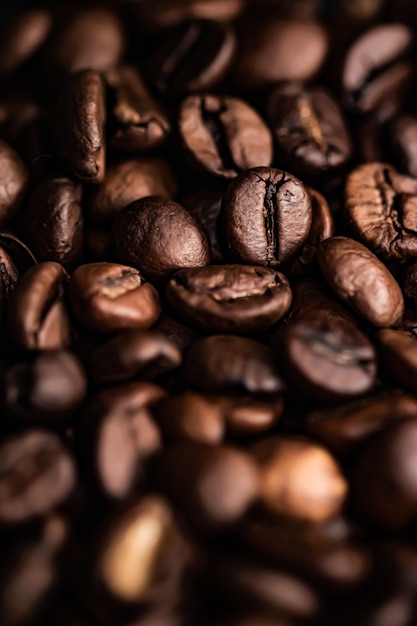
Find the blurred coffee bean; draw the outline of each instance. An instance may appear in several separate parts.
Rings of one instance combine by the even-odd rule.
[[[174,0],[158,0],[151,6],[146,2],[141,2],[133,5],[140,25],[145,27],[147,32],[151,29],[157,29],[172,25],[190,18],[200,18],[227,22],[237,18],[245,7],[246,0]]]
[[[166,313],[162,313],[153,327],[154,330],[163,334],[177,346],[181,352],[184,352],[192,342],[198,335],[197,331],[193,329]]]
[[[257,434],[270,430],[280,419],[282,415],[284,407],[284,401],[281,396],[269,397],[255,397],[248,395],[235,395],[232,393],[228,394],[214,395],[209,396],[210,402],[216,406],[220,411],[228,432],[232,436],[249,438]]]
[[[9,255],[16,266],[20,274],[22,274],[27,270],[36,264],[36,260],[33,254],[22,240],[10,233],[2,232],[0,235],[0,247]]]
[[[51,13],[46,10],[38,10],[34,9],[20,14],[13,19],[2,29],[0,49],[0,75],[2,78],[10,76],[15,72],[38,51],[47,38],[53,25],[53,19]]]
[[[386,375],[388,379],[392,381],[401,388],[408,389],[414,393],[417,389],[417,381],[416,377],[417,369],[417,341],[415,337],[412,333],[401,330],[382,329],[376,333],[375,339],[381,362],[382,370]]]
[[[417,139],[417,118],[413,116],[404,114],[399,116],[392,121],[389,126],[389,140],[400,169],[410,176],[417,177],[417,155],[415,152],[415,146]]]
[[[7,225],[16,214],[23,200],[28,187],[29,177],[29,173],[25,165],[20,157],[11,146],[0,139],[0,161],[1,165],[0,172],[0,227]]]

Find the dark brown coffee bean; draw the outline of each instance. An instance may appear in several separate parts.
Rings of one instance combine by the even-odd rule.
[[[355,234],[378,255],[387,260],[394,260],[412,258],[417,257],[417,180],[401,175],[391,166],[385,163],[368,163],[358,167],[348,176],[346,184],[346,211],[349,224]]]
[[[55,261],[62,264],[66,269],[70,269],[81,261],[83,250],[83,218],[81,206],[81,188],[70,180],[65,178],[44,180],[33,192],[29,200],[26,215],[26,224],[27,240],[36,256],[41,261]]]
[[[57,155],[70,173],[85,182],[98,183],[103,180],[105,171],[105,157],[104,126],[106,117],[104,81],[98,72],[91,70],[85,70],[71,75],[66,81],[59,95],[55,115],[55,143]]]
[[[174,197],[177,191],[177,185],[169,165],[161,159],[152,157],[143,157],[125,161],[117,164],[112,165],[108,168],[103,183],[89,194],[87,206],[90,218],[96,222],[108,222],[114,218],[128,205],[147,196],[157,195],[168,200]]]
[[[321,88],[305,88],[297,84],[289,84],[275,89],[271,95],[268,104],[269,117],[277,143],[279,159],[284,161],[290,171],[302,176],[312,177],[333,175],[345,167],[352,156],[352,146],[348,131],[336,100],[325,90]]]
[[[112,232],[113,248],[118,258],[123,262],[128,263],[139,269],[151,280],[158,280],[166,278],[176,270],[186,267],[202,267],[209,263],[209,247],[206,235],[202,228],[192,216],[179,204],[154,196],[134,202],[125,208],[115,219]]]
[[[221,191],[208,188],[206,189],[201,189],[193,193],[188,194],[181,199],[181,203],[197,220],[204,228],[208,237],[211,251],[211,261],[215,264],[225,264],[225,258],[221,246],[219,234],[219,218],[221,210],[221,204],[223,195]]]
[[[148,461],[161,447],[161,437],[157,426],[150,413],[150,406],[159,401],[165,394],[163,389],[149,383],[129,383],[101,391],[92,398],[86,409],[84,421],[81,425],[80,445],[86,464],[90,469],[95,485],[106,498],[123,499],[133,494],[138,485],[143,479]]]
[[[1,34],[0,55],[0,76],[3,78],[12,74],[16,71],[29,59],[33,56],[46,39],[53,25],[52,14],[45,10],[33,10],[22,13],[9,22]]]
[[[151,29],[157,29],[166,27],[183,21],[190,18],[198,18],[225,22],[232,21],[240,14],[245,7],[245,2],[241,0],[177,0],[174,2],[171,0],[158,0],[152,7],[146,3],[140,3],[135,6],[135,13],[138,18],[139,24],[144,26],[147,32]]]
[[[57,263],[51,262],[45,262],[34,266],[21,277],[10,299],[8,310],[8,327],[13,343],[27,350],[53,350],[67,347],[71,339],[70,324],[64,298],[68,276],[63,267]]]
[[[372,525],[385,530],[401,530],[416,520],[417,514],[417,481],[415,460],[417,445],[417,420],[405,420],[391,425],[373,438],[362,448],[352,471],[352,495],[356,511],[361,518]]]
[[[379,107],[394,96],[403,91],[410,81],[413,67],[409,57],[413,36],[409,28],[403,24],[390,23],[376,26],[363,34],[353,43],[346,56],[342,72],[342,84],[345,103],[352,110],[359,113],[367,113]]]
[[[79,267],[72,275],[69,285],[69,294],[71,306],[80,321],[93,329],[103,332],[127,329],[141,329],[145,330],[152,326],[159,316],[161,309],[159,295],[153,286],[145,282],[137,270],[127,266],[110,263],[91,263]]]
[[[282,415],[284,406],[284,401],[281,396],[262,398],[243,395],[236,396],[235,394],[223,395],[209,396],[210,402],[216,406],[220,411],[228,432],[233,436],[242,437],[252,436],[266,431],[270,429],[278,422]]]
[[[415,145],[417,141],[417,118],[413,116],[404,114],[394,119],[389,126],[389,140],[400,169],[410,176],[417,177],[417,155],[415,152]]]
[[[244,391],[255,394],[274,394],[282,392],[285,386],[277,370],[271,353],[267,347],[255,341],[240,337],[228,335],[215,335],[205,338],[199,339],[192,344],[186,353],[184,367],[184,375],[187,382],[197,389],[206,392]]]
[[[149,56],[146,66],[150,79],[156,86],[159,91],[174,95],[179,95],[190,92],[209,89],[220,82],[225,76],[230,67],[236,48],[236,40],[234,32],[230,27],[219,22],[199,19],[186,21],[160,32],[158,38],[158,46],[154,46]]]
[[[412,333],[400,330],[383,329],[377,332],[375,337],[383,369],[386,373],[389,379],[402,388],[410,389],[412,391],[417,391],[417,341],[415,337]]]
[[[318,72],[326,57],[328,45],[325,31],[319,23],[309,20],[287,20],[269,16],[250,21],[242,37],[243,49],[240,55],[234,78],[239,86],[245,89],[258,89],[282,81],[303,81],[311,79]]]
[[[371,324],[378,327],[397,326],[401,320],[404,312],[404,303],[402,294],[398,284],[385,266],[366,248],[361,244],[351,239],[343,237],[334,237],[321,243],[317,252],[317,259],[321,272],[335,295]]]
[[[182,357],[181,352],[174,343],[161,333],[153,332],[145,332],[138,330],[132,330],[114,336],[95,349],[91,356],[90,370],[93,380],[98,384],[103,384],[132,379],[153,379],[168,371],[175,369],[181,365]]]
[[[162,488],[197,528],[212,532],[220,531],[239,521],[257,497],[259,476],[255,464],[248,454],[230,447],[214,446],[207,446],[200,444],[182,444],[167,449],[162,455],[157,469],[158,483]]]
[[[268,268],[233,265],[203,267],[178,271],[168,284],[166,293],[168,301],[176,312],[192,325],[196,325],[203,330],[215,332],[257,332],[271,327],[286,313],[291,303],[292,296],[289,284],[285,277],[278,272]]]
[[[59,423],[68,419],[80,405],[85,396],[87,388],[87,381],[83,370],[77,358],[71,352],[49,350],[38,354],[26,362],[22,362],[13,366],[5,373],[5,405],[13,414],[27,421],[38,421],[44,423]]]
[[[285,518],[316,523],[321,523],[335,516],[341,511],[347,492],[347,484],[338,465],[329,452],[323,447],[306,439],[287,436],[264,439],[253,447],[252,451],[261,471],[261,499],[266,509]]]
[[[29,177],[29,173],[24,163],[14,149],[5,142],[0,139],[0,228],[8,224],[15,215],[25,195],[27,189]]]
[[[35,265],[37,262],[31,250],[26,245],[26,244],[17,237],[9,233],[4,233],[0,233],[0,247],[10,256],[17,268],[20,274],[22,274]]]
[[[162,108],[154,99],[141,76],[133,66],[122,65],[108,71],[105,76],[107,83],[113,91],[114,103],[112,107],[113,120],[115,128],[110,140],[110,144],[114,149],[124,152],[138,152],[152,149],[164,143],[170,132],[170,124]]]
[[[66,499],[74,488],[76,477],[74,461],[67,450],[56,435],[45,431],[33,429],[16,434],[5,440],[0,445],[0,522],[8,524],[21,523],[48,512]]]
[[[400,391],[393,390],[384,392],[369,397],[362,400],[335,408],[317,410],[307,416],[306,425],[308,432],[321,440],[333,450],[337,455],[348,455],[355,452],[363,442],[375,433],[385,428],[390,422],[410,418],[417,418],[417,399]]]
[[[181,105],[179,113],[179,128],[180,136],[186,155],[202,171],[218,177],[228,179],[233,178],[242,171],[257,166],[267,166],[271,165],[273,154],[272,136],[268,128],[255,110],[243,101],[235,98],[205,94],[206,95],[192,95],[185,99]]]
[[[231,252],[247,264],[269,266],[276,268],[288,261],[299,251],[306,239],[311,226],[312,214],[310,198],[303,184],[296,178],[287,172],[271,168],[255,168],[241,174],[230,184],[224,197],[222,209],[226,240]]]

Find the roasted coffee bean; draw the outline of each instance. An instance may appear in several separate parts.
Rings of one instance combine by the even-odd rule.
[[[367,113],[376,109],[392,98],[401,95],[411,79],[413,68],[410,58],[410,53],[413,37],[412,33],[406,25],[393,23],[376,26],[363,34],[353,43],[346,56],[342,72],[342,85],[345,104],[356,113]]]
[[[249,437],[269,430],[278,422],[282,415],[284,406],[284,401],[281,396],[260,398],[247,395],[221,394],[223,395],[209,396],[210,402],[216,406],[220,411],[228,432],[233,436],[242,437]]]
[[[193,443],[169,447],[162,455],[156,470],[158,483],[167,495],[174,501],[197,528],[210,532],[218,532],[239,521],[258,496],[259,475],[255,464],[249,455],[231,447],[211,446]]]
[[[255,168],[239,175],[229,186],[223,200],[222,215],[227,243],[230,250],[234,255],[247,264],[279,267],[296,255],[306,240],[311,225],[312,213],[310,198],[303,184],[292,175],[284,171],[271,168]]]
[[[77,267],[71,278],[69,285],[69,292],[70,302],[74,312],[80,321],[93,329],[103,332],[108,332],[126,329],[146,329],[153,325],[161,311],[159,295],[153,286],[145,282],[138,270],[127,266],[110,263],[92,263]]]
[[[5,405],[14,415],[27,421],[38,421],[42,423],[59,423],[67,420],[79,406],[84,399],[87,389],[87,381],[81,365],[73,353],[61,350],[49,350],[35,355],[27,362],[22,362],[13,366],[5,373]]]
[[[350,227],[357,236],[378,255],[387,260],[398,260],[417,257],[417,210],[416,206],[417,188],[417,180],[401,175],[391,166],[385,163],[368,163],[358,167],[348,176],[346,184],[346,212]]]
[[[404,312],[404,302],[400,287],[388,270],[370,251],[361,244],[351,239],[343,237],[334,237],[321,243],[317,252],[317,260],[321,271],[329,286],[340,299],[371,324],[378,327],[397,326],[401,320]]]
[[[389,379],[402,388],[405,388],[415,392],[417,389],[417,341],[415,336],[410,332],[399,330],[384,329],[377,332],[375,337],[382,367]]]
[[[106,117],[104,81],[98,72],[91,70],[85,70],[71,75],[64,84],[59,95],[55,115],[55,146],[57,155],[68,170],[70,174],[85,182],[98,183],[103,180],[105,171],[105,157],[104,126]]]
[[[271,327],[286,313],[291,303],[291,290],[288,282],[282,274],[269,268],[232,265],[216,266],[181,270],[175,274],[168,284],[166,293],[168,301],[177,313],[192,325],[196,325],[203,330],[215,332],[257,332]]]
[[[184,370],[184,377],[190,385],[204,392],[212,392],[243,391],[255,394],[274,394],[282,392],[285,388],[283,381],[278,372],[271,353],[267,347],[257,341],[230,335],[213,335],[206,338],[196,340],[190,347],[185,355]]]
[[[128,263],[139,269],[148,278],[152,280],[158,280],[166,278],[176,270],[186,267],[199,267],[207,265],[210,261],[208,240],[204,230],[192,216],[180,205],[171,201],[166,201],[162,198],[154,196],[131,203],[116,218],[113,225],[112,236],[114,251],[121,262]]]
[[[278,147],[278,158],[285,163],[289,170],[300,176],[315,177],[330,176],[345,168],[352,155],[352,146],[349,134],[338,104],[331,94],[321,88],[304,88],[300,85],[292,83],[275,89],[269,99],[268,105],[269,117]]]
[[[335,516],[341,511],[347,492],[347,484],[336,461],[324,447],[306,439],[287,436],[264,439],[251,449],[261,471],[261,500],[266,509],[282,517],[314,523],[321,523]]]
[[[10,256],[0,245],[0,311],[1,317],[3,312],[5,304],[13,291],[19,279],[19,272],[15,264]]]
[[[52,14],[45,10],[32,10],[19,15],[9,22],[2,32],[0,48],[0,76],[3,78],[12,74],[16,71],[28,60],[32,57],[44,42],[51,30],[53,23]]]
[[[247,31],[243,33],[242,40],[243,48],[240,54],[234,78],[239,87],[246,89],[259,89],[278,82],[304,81],[312,78],[318,72],[326,57],[328,46],[326,34],[320,23],[309,20],[287,20],[269,15],[260,19],[256,19],[247,23]]]
[[[7,225],[15,215],[24,198],[27,189],[29,178],[29,173],[25,165],[19,156],[12,147],[0,139],[0,227]]]
[[[158,34],[158,46],[154,46],[150,53],[146,66],[149,77],[159,91],[174,95],[179,95],[190,92],[209,89],[219,83],[225,76],[228,71],[233,60],[236,49],[236,37],[231,27],[216,21],[198,19],[186,21],[166,29]]]
[[[108,167],[104,180],[100,186],[90,192],[87,205],[89,216],[94,222],[108,222],[113,219],[128,205],[147,196],[157,195],[168,200],[176,195],[177,187],[175,179],[169,165],[160,158],[142,157],[121,162]]]
[[[179,113],[179,133],[187,157],[201,170],[215,176],[226,179],[233,178],[242,171],[257,166],[271,166],[273,155],[272,137],[269,130],[256,111],[243,101],[235,98],[205,94],[203,95],[191,95],[182,102]]]
[[[2,232],[4,233],[0,233],[0,248],[4,250],[11,258],[16,266],[20,274],[22,274],[35,265],[37,262],[33,254],[22,240],[12,234]]]
[[[146,26],[146,32],[149,29],[158,29],[178,23],[190,18],[197,18],[228,22],[231,21],[239,15],[244,8],[245,2],[241,0],[177,0],[174,2],[171,0],[158,0],[152,7],[146,3],[140,3],[134,7],[140,24]]]
[[[211,261],[215,264],[221,264],[225,263],[225,258],[222,250],[219,233],[219,219],[223,194],[218,190],[214,190],[210,188],[188,194],[181,199],[181,203],[204,228],[208,237],[211,253]]]
[[[75,485],[76,476],[75,465],[71,455],[61,442],[57,435],[42,430],[33,429],[14,434],[0,443],[0,522],[7,524],[13,524],[25,522],[48,512],[67,499]]]
[[[56,262],[45,262],[34,266],[23,275],[18,282],[10,300],[8,308],[7,325],[12,343],[27,350],[53,350],[67,347],[71,339],[70,324],[64,298],[68,276],[63,267]]]
[[[413,116],[404,114],[394,119],[389,126],[389,136],[390,144],[394,153],[400,169],[410,176],[417,177],[417,155],[415,152],[415,146],[417,139],[417,118]]]
[[[70,269],[81,261],[83,250],[83,218],[81,206],[81,188],[70,180],[65,178],[46,180],[35,189],[29,199],[26,215],[26,224],[27,240],[39,261],[55,261],[62,264],[66,269]]]
[[[175,369],[181,365],[182,357],[181,352],[173,342],[161,333],[132,330],[114,336],[95,349],[91,356],[90,368],[93,380],[98,384],[103,384],[132,379],[153,379],[168,371]]]
[[[198,334],[196,330],[188,326],[166,313],[162,313],[158,320],[153,328],[153,330],[163,334],[175,344],[180,350],[182,353],[190,345],[192,341],[198,337]]]
[[[328,446],[338,455],[349,455],[355,452],[362,444],[366,440],[375,433],[383,429],[393,421],[401,420],[409,418],[417,418],[417,399],[397,390],[392,390],[379,393],[353,403],[334,408],[317,410],[307,416],[306,427],[309,433],[323,441]]]
[[[154,99],[141,76],[133,66],[122,65],[108,71],[105,76],[107,83],[113,91],[114,103],[112,107],[112,113],[114,120],[115,128],[110,140],[110,144],[114,149],[124,152],[136,152],[152,149],[164,143],[170,132],[170,124],[167,117],[162,108]]]
[[[370,440],[361,450],[352,471],[352,496],[357,514],[365,521],[378,528],[391,531],[400,530],[414,522],[417,516],[417,488],[415,458],[417,442],[417,420],[401,420],[389,426]]]
[[[161,437],[157,426],[150,413],[150,407],[161,399],[165,393],[161,387],[148,383],[130,383],[104,390],[92,397],[86,409],[84,421],[81,425],[80,442],[80,449],[86,465],[90,470],[95,485],[106,498],[123,499],[133,494],[137,486],[144,478],[146,466],[149,460],[161,447]]]
[[[275,338],[276,353],[283,368],[292,385],[303,393],[320,401],[328,401],[346,399],[359,396],[370,390],[376,382],[377,361],[374,347],[365,334],[361,332],[356,323],[347,310],[329,298],[312,283],[306,281],[301,283],[295,292],[294,303],[290,319],[279,328]]]

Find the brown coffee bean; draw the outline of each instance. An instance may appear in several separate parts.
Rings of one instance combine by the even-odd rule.
[[[375,337],[383,371],[387,374],[387,377],[400,387],[416,391],[417,389],[417,342],[415,337],[412,333],[400,330],[383,329],[377,332]]]
[[[40,261],[55,261],[62,264],[66,269],[70,269],[81,261],[83,250],[83,218],[81,206],[81,188],[70,180],[65,178],[58,178],[54,179],[48,179],[35,188],[29,199],[26,215],[26,225],[27,239],[34,253]]]
[[[346,184],[346,212],[350,227],[357,236],[370,248],[384,259],[398,260],[417,257],[417,180],[398,174],[393,167],[385,163],[367,163],[358,167],[348,176]]]
[[[64,298],[68,276],[63,267],[57,263],[51,262],[44,262],[34,266],[26,272],[20,279],[9,302],[7,324],[13,343],[27,350],[53,350],[67,347],[71,339],[70,324]]]
[[[105,76],[107,83],[113,91],[114,103],[112,109],[113,120],[115,128],[110,140],[110,144],[114,149],[124,152],[138,152],[155,148],[165,142],[170,132],[170,124],[167,117],[162,108],[155,100],[149,91],[142,77],[133,66],[122,65],[109,70]]]
[[[27,189],[29,177],[29,173],[24,163],[14,149],[5,142],[0,139],[0,228],[8,224],[15,215],[25,195]]]
[[[317,260],[321,271],[329,286],[340,299],[370,323],[377,327],[392,326],[398,325],[402,318],[404,311],[404,303],[402,294],[398,284],[385,266],[366,248],[361,244],[351,239],[343,237],[334,237],[321,243],[317,252]]]
[[[417,157],[414,146],[417,140],[417,118],[414,116],[403,114],[394,119],[389,126],[389,141],[397,161],[401,170],[410,176],[417,177]]]
[[[7,27],[3,29],[0,47],[0,76],[3,78],[12,74],[16,71],[28,60],[33,56],[44,42],[49,34],[53,25],[53,21],[51,13],[45,10],[31,10],[20,14],[7,24]]]
[[[207,338],[199,339],[192,344],[185,355],[184,370],[184,376],[188,384],[204,392],[244,391],[255,394],[274,394],[282,392],[285,388],[283,381],[278,372],[271,353],[267,347],[256,341],[240,337],[228,335],[213,335]]]
[[[139,272],[135,269],[127,266],[110,263],[93,263],[79,266],[70,278],[69,291],[70,302],[74,312],[80,321],[88,326],[101,332],[107,332],[126,329],[146,329],[153,325],[160,313],[161,309],[159,295],[152,285],[145,283]]]
[[[5,405],[16,416],[27,421],[38,421],[42,423],[58,424],[68,419],[80,405],[86,395],[87,387],[86,377],[79,361],[72,353],[61,350],[49,350],[36,355],[27,362],[22,362],[12,366],[5,374]]]
[[[235,98],[205,94],[206,95],[191,95],[182,102],[179,113],[179,128],[180,136],[186,155],[202,171],[218,177],[228,179],[233,178],[242,171],[257,166],[267,166],[271,165],[273,154],[272,136],[269,130],[256,111],[243,101]]]
[[[284,407],[284,399],[280,396],[263,398],[241,395],[237,396],[232,394],[228,395],[222,394],[223,395],[209,396],[210,402],[216,406],[220,411],[228,432],[233,436],[242,437],[250,436],[270,430],[280,419],[282,415]]]
[[[55,115],[55,143],[57,155],[70,173],[85,182],[98,183],[103,180],[105,171],[105,156],[104,127],[106,116],[104,82],[99,73],[93,70],[85,70],[74,74],[67,78],[59,95]]]
[[[231,252],[245,263],[255,265],[262,265],[277,268],[295,256],[306,240],[311,225],[312,213],[310,198],[303,184],[296,178],[290,174],[281,170],[270,168],[254,168],[239,175],[229,186],[223,199],[222,214],[227,244]]]
[[[163,313],[158,319],[153,329],[154,330],[163,334],[175,344],[182,353],[190,345],[192,341],[198,337],[197,331],[189,327],[173,317],[172,317],[166,313]]]
[[[161,333],[132,330],[114,336],[106,341],[92,352],[90,365],[91,375],[96,384],[103,384],[132,379],[146,379],[151,380],[166,372],[175,369],[181,365],[182,357],[181,352],[173,342]]]
[[[118,258],[123,262],[128,263],[139,269],[151,280],[158,280],[166,278],[176,270],[185,267],[201,267],[207,265],[210,259],[207,237],[201,226],[197,222],[181,205],[171,201],[166,201],[159,197],[154,196],[134,202],[125,208],[116,218],[113,224],[112,236],[113,248]]]
[[[137,15],[139,23],[144,26],[146,30],[163,28],[183,21],[190,18],[198,18],[219,21],[233,21],[241,13],[245,6],[245,2],[241,0],[177,0],[173,3],[172,0],[160,0],[153,6],[141,3],[135,6],[135,12]]]
[[[307,439],[287,436],[266,439],[254,445],[252,451],[261,471],[261,500],[266,509],[280,516],[298,521],[321,523],[335,516],[340,512],[347,494],[347,483],[335,460],[325,448]]]
[[[96,222],[108,222],[114,218],[129,204],[144,197],[156,195],[168,200],[176,195],[177,185],[169,165],[161,159],[152,157],[143,157],[125,161],[110,166],[107,171],[103,183],[89,194],[88,201],[88,207],[89,217]]]
[[[10,256],[17,268],[20,274],[22,274],[35,265],[37,262],[31,250],[26,245],[26,244],[13,234],[2,232],[4,233],[0,233],[0,247]]]
[[[56,435],[45,431],[32,429],[11,436],[0,444],[0,523],[13,524],[25,522],[35,517],[46,513],[68,498],[75,485],[76,475],[75,466],[72,457]]]

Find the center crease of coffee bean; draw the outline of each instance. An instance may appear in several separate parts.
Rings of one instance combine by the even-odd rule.
[[[233,156],[228,143],[224,126],[221,120],[221,115],[227,112],[226,106],[223,103],[216,112],[208,110],[205,100],[203,98],[201,105],[201,114],[204,125],[206,126],[212,136],[218,152],[218,154],[225,170],[240,171],[234,161]]]

